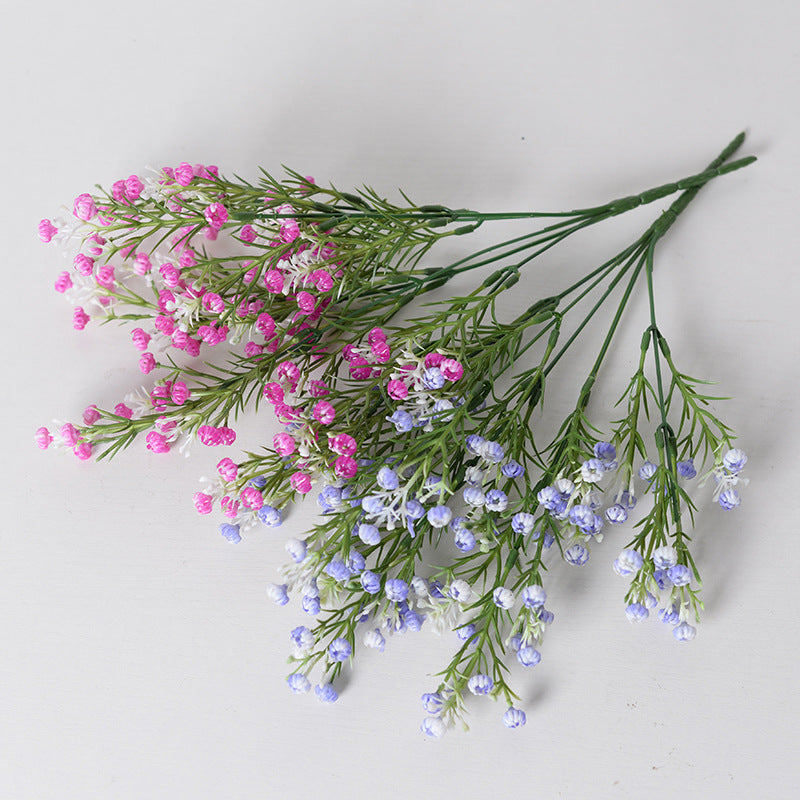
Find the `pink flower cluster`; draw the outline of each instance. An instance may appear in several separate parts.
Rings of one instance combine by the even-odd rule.
[[[358,467],[353,456],[357,449],[357,441],[348,434],[334,434],[327,430],[337,419],[336,407],[325,398],[329,392],[328,386],[322,381],[310,380],[304,393],[294,398],[293,404],[287,403],[287,393],[296,393],[301,374],[295,362],[287,361],[279,365],[277,372],[278,381],[264,385],[263,395],[273,406],[276,415],[280,421],[292,424],[287,431],[276,434],[273,440],[273,446],[277,454],[288,460],[295,471],[290,478],[290,484],[295,491],[305,495],[311,490],[314,474],[323,471],[343,479],[350,479],[356,474]]]
[[[351,376],[357,380],[365,380],[382,375],[381,367],[391,360],[392,352],[383,329],[375,327],[368,333],[367,342],[368,347],[347,345],[343,349],[343,356],[348,363]]]
[[[59,429],[60,443],[63,445],[71,448],[75,456],[82,460],[88,460],[92,454],[92,449],[91,444],[84,439],[82,431],[71,423],[66,423]],[[40,427],[35,433],[35,440],[39,448],[46,449],[53,443],[54,438],[47,427]]]

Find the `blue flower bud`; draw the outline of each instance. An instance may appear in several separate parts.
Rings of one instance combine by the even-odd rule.
[[[385,507],[381,499],[376,496],[366,496],[361,501],[361,507],[368,515],[379,515],[383,512]]]
[[[667,569],[667,574],[673,585],[679,587],[687,585],[691,582],[692,574],[691,570],[685,565],[678,564]]]
[[[640,478],[645,481],[651,481],[655,474],[657,470],[657,466],[649,461],[646,461],[639,470],[638,474]]]
[[[628,576],[637,571],[643,566],[644,560],[640,553],[634,549],[627,549],[622,551],[617,559],[613,563],[614,571],[619,575],[624,577]]]
[[[613,524],[621,524],[627,521],[628,517],[628,511],[620,504],[615,504],[606,509],[605,514],[607,520]]]
[[[408,584],[401,579],[393,579],[387,580],[385,586],[385,594],[390,601],[399,602],[406,600],[409,591]]]
[[[378,528],[374,525],[366,523],[363,523],[357,526],[357,535],[364,543],[371,546],[378,545],[382,539]]]
[[[437,693],[426,693],[422,695],[422,701],[423,709],[428,713],[434,716],[436,716],[441,713],[444,705],[444,699],[440,693],[436,692]]]
[[[287,683],[291,691],[296,694],[303,694],[308,692],[311,688],[310,682],[306,675],[299,673],[295,673],[288,676]]]
[[[685,642],[693,640],[696,635],[696,628],[690,625],[686,622],[682,622],[673,629],[673,636],[678,641]]]
[[[268,596],[278,605],[285,605],[289,602],[289,598],[286,585],[278,585],[273,583],[269,583],[266,588]]]
[[[428,717],[423,720],[420,727],[422,733],[434,739],[440,739],[445,734],[447,729],[445,724],[439,717]]]
[[[534,521],[534,516],[526,512],[518,512],[511,518],[511,526],[513,531],[519,535],[528,535],[533,531]]]
[[[494,512],[502,512],[507,508],[508,502],[507,495],[502,491],[498,489],[492,489],[486,493],[486,501],[485,503],[487,510]]]
[[[589,483],[597,483],[603,478],[606,468],[603,461],[595,458],[584,461],[581,467],[581,477],[584,482]]]
[[[546,601],[547,595],[544,589],[538,583],[524,588],[521,594],[522,601],[525,607],[532,609],[543,606]]]
[[[460,551],[465,553],[470,552],[476,547],[476,539],[472,532],[465,528],[461,528],[455,533],[454,540],[455,545]]]
[[[476,626],[472,623],[468,623],[457,628],[456,633],[459,639],[463,641],[466,641],[470,639],[475,635],[476,631]]]
[[[579,544],[575,544],[564,551],[564,558],[567,562],[576,566],[582,566],[589,560],[589,552],[586,548]]]
[[[467,450],[474,455],[479,455],[486,440],[475,434],[467,435],[465,442]]]
[[[461,529],[465,527],[467,521],[465,517],[461,516],[457,516],[452,518],[450,522],[448,527],[453,533],[457,533]]]
[[[731,510],[739,506],[741,502],[740,496],[736,490],[732,489],[727,489],[720,493],[718,500],[720,506],[726,510]]]
[[[383,652],[385,647],[385,638],[382,634],[379,629],[375,628],[366,632],[363,639],[364,646]]]
[[[723,458],[723,466],[730,474],[736,474],[742,470],[747,462],[748,458],[744,451],[737,448],[733,448],[728,451]]]
[[[345,563],[339,559],[332,559],[326,566],[324,570],[327,575],[328,575],[336,581],[341,582],[348,580],[350,577],[350,571]]]
[[[524,711],[509,706],[509,708],[502,717],[503,724],[510,729],[516,729],[522,727],[526,724],[526,715]]]
[[[258,510],[257,515],[261,522],[270,527],[277,527],[281,525],[282,521],[282,514],[280,510],[270,505],[264,505]]]
[[[397,432],[401,433],[405,433],[413,429],[414,423],[412,416],[408,412],[398,409],[391,416],[387,417],[388,421],[392,422],[395,426]]]
[[[384,466],[378,472],[376,478],[379,485],[386,491],[393,491],[397,489],[399,485],[399,479],[395,471],[388,467]]]
[[[625,612],[627,617],[630,622],[637,622],[642,621],[649,616],[649,611],[642,603],[632,603],[627,606]]]
[[[604,462],[606,469],[614,469],[615,464],[612,465],[616,458],[616,450],[612,443],[606,442],[598,442],[594,445],[593,452],[596,458]]]
[[[326,684],[320,684],[315,687],[315,693],[318,699],[322,702],[329,703],[335,703],[338,699],[338,694],[330,682]]]
[[[296,563],[300,563],[305,560],[307,553],[307,546],[304,541],[294,538],[290,538],[286,543],[285,548],[287,552]]]
[[[595,516],[590,506],[582,504],[577,504],[570,509],[569,516],[569,522],[582,530],[588,531],[593,529]]]
[[[494,689],[494,681],[489,675],[478,673],[470,678],[468,682],[468,688],[474,695],[481,696],[487,695]]]
[[[688,459],[677,463],[677,470],[679,474],[686,479],[692,479],[698,474],[691,458]]]
[[[485,441],[481,448],[480,455],[485,459],[492,463],[498,463],[503,460],[505,453],[504,448],[499,443],[491,441]]]
[[[258,489],[262,489],[267,483],[266,477],[262,476],[258,476],[253,478],[248,482],[250,486]]]
[[[312,647],[314,643],[314,638],[310,629],[305,626],[299,626],[290,631],[290,638],[297,649],[306,650]]]
[[[463,492],[463,497],[466,504],[476,507],[479,507],[483,505],[485,501],[485,495],[478,486],[467,486]]]
[[[505,477],[513,479],[522,476],[525,471],[523,466],[514,460],[510,460],[501,467],[501,472]]]
[[[551,624],[554,620],[554,613],[548,610],[541,608],[538,613],[538,617],[541,622],[547,625]]]
[[[415,499],[407,499],[405,506],[405,513],[407,518],[414,520],[420,519],[425,513],[424,507],[420,502]]]
[[[674,605],[670,607],[659,610],[659,619],[665,623],[674,625],[678,623],[680,619],[678,608]]]
[[[220,532],[225,539],[232,543],[238,543],[241,541],[240,530],[240,525],[222,524],[219,527]]]
[[[371,571],[367,570],[361,574],[360,578],[362,586],[367,593],[372,594],[377,594],[380,590],[381,580],[379,575]]]
[[[321,607],[319,597],[306,594],[302,599],[302,607],[305,613],[314,616],[320,613]]]
[[[347,639],[341,637],[333,640],[330,644],[328,650],[329,658],[333,661],[339,662],[346,661],[350,656],[352,652],[352,646]]]
[[[365,567],[365,559],[363,555],[357,551],[353,550],[349,556],[347,566],[352,575],[357,575],[361,573]]]
[[[446,381],[445,377],[442,372],[438,367],[430,367],[423,372],[422,382],[424,387],[430,390],[436,390],[442,388]]]
[[[429,509],[427,513],[427,519],[431,526],[438,528],[445,527],[450,521],[452,517],[452,512],[449,507],[440,505]]]
[[[531,667],[537,665],[541,660],[541,654],[533,646],[527,645],[519,649],[517,653],[517,659],[522,666],[527,667]]]

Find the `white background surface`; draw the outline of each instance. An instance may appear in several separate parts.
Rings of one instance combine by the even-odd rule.
[[[199,798],[493,796],[551,798],[793,798],[800,784],[797,754],[797,495],[798,279],[800,8],[795,2],[436,2],[140,2],[122,5],[80,0],[7,11],[0,34],[3,269],[3,525],[0,534],[0,798]],[[284,683],[288,630],[300,621],[296,608],[276,609],[263,592],[282,556],[283,535],[266,534],[230,548],[190,504],[198,476],[209,472],[218,452],[186,462],[133,449],[110,464],[87,464],[35,450],[31,433],[54,418],[76,418],[89,402],[116,401],[139,379],[126,330],[71,331],[71,310],[51,289],[62,257],[37,241],[36,224],[81,192],[151,166],[201,161],[252,177],[258,165],[277,171],[282,163],[345,188],[368,182],[387,194],[400,186],[420,201],[488,209],[561,208],[598,203],[698,171],[743,127],[758,163],[705,189],[660,246],[657,269],[661,325],[685,371],[707,377],[736,399],[719,408],[750,455],[751,485],[737,514],[704,511],[696,540],[708,611],[696,642],[680,647],[657,622],[631,627],[623,615],[624,584],[609,567],[626,534],[609,537],[584,570],[555,574],[549,589],[556,618],[535,673],[518,677],[529,725],[514,733],[500,726],[500,704],[474,703],[471,732],[431,743],[418,734],[420,693],[430,690],[449,649],[429,632],[395,639],[382,657],[363,658],[335,707],[290,695]],[[527,277],[521,287],[538,294],[617,251],[658,212],[653,206],[589,234],[565,255],[551,257],[548,278]],[[606,423],[636,359],[647,306],[639,293],[591,409],[595,420]],[[582,377],[578,363],[553,386],[550,402],[569,401]],[[301,532],[309,517],[296,514],[280,532]],[[264,432],[258,419],[249,426],[254,447]]]

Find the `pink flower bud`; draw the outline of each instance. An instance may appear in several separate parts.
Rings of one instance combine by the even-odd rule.
[[[263,346],[249,340],[245,345],[244,350],[245,356],[248,358],[255,358],[263,354]]]
[[[190,357],[194,358],[198,356],[200,352],[200,341],[189,337],[186,342],[185,351]]]
[[[343,347],[342,352],[342,356],[346,361],[351,362],[353,358],[358,355],[357,351],[353,345],[348,344]]]
[[[259,510],[264,504],[263,496],[260,491],[254,487],[247,487],[241,491],[240,496],[242,505],[253,510]]]
[[[282,402],[276,404],[274,410],[277,417],[280,421],[286,424],[292,422],[298,418],[299,413],[297,408]]]
[[[204,515],[211,513],[213,506],[213,500],[212,496],[201,492],[194,493],[193,499],[195,507],[198,513]]]
[[[225,302],[219,294],[212,292],[205,292],[202,296],[202,304],[204,309],[209,312],[216,314],[221,314],[225,308]]]
[[[210,205],[204,210],[204,216],[210,228],[215,231],[220,231],[227,221],[229,216],[227,210],[222,204],[217,202]]]
[[[154,323],[157,330],[168,336],[172,334],[175,328],[175,324],[172,318],[165,315],[159,315],[155,317]]]
[[[255,229],[251,225],[247,224],[240,229],[239,234],[239,238],[246,244],[252,243],[256,239],[257,235]]]
[[[323,381],[315,380],[311,380],[308,385],[310,396],[317,398],[319,397],[323,397],[329,394],[329,388]]]
[[[90,426],[96,422],[102,417],[96,406],[93,405],[86,408],[83,413],[83,420],[85,425]]]
[[[312,490],[312,482],[310,476],[302,472],[295,472],[290,478],[290,484],[296,491],[302,494],[305,494]]]
[[[171,337],[172,346],[182,351],[186,346],[187,341],[189,337],[187,333],[179,329],[175,329],[172,334]]]
[[[277,372],[279,379],[289,383],[293,392],[296,387],[301,374],[298,366],[293,361],[283,361],[278,367]]]
[[[296,220],[287,218],[285,218],[280,220],[280,238],[282,242],[289,243],[294,242],[298,237],[300,233],[299,225]]]
[[[147,254],[143,252],[137,252],[135,258],[135,263],[133,269],[134,273],[140,276],[148,274],[152,268],[152,264]]]
[[[98,268],[95,278],[96,282],[101,286],[109,290],[113,288],[114,280],[114,268],[109,265],[105,265]]]
[[[284,287],[284,278],[283,273],[278,270],[272,269],[266,272],[264,276],[263,281],[268,291],[273,294],[278,294],[282,292]]]
[[[333,436],[329,436],[329,447],[332,452],[345,456],[351,456],[357,451],[357,442],[353,437],[347,434],[341,434]]]
[[[185,247],[181,252],[179,259],[179,265],[183,270],[197,265],[197,256],[193,249],[189,247]]]
[[[312,412],[313,417],[322,425],[329,425],[335,420],[336,414],[334,406],[329,401],[322,400],[315,405]]]
[[[375,359],[378,363],[385,364],[391,359],[391,350],[388,344],[384,341],[379,341],[371,346],[371,351]]]
[[[60,430],[61,437],[64,444],[70,446],[74,446],[79,441],[79,434],[75,427],[70,423],[65,423]]]
[[[169,452],[169,446],[164,435],[155,431],[150,431],[146,437],[146,448],[155,453],[165,453]]]
[[[140,328],[137,328],[132,331],[132,340],[135,347],[141,351],[145,351],[147,348],[151,339],[150,335]]]
[[[174,404],[179,405],[183,405],[191,394],[185,382],[181,381],[176,381],[173,385],[171,391],[171,399]]]
[[[349,479],[355,476],[358,468],[355,460],[349,456],[343,455],[339,455],[334,464],[334,471],[337,477],[345,479]]]
[[[125,199],[125,184],[124,180],[118,180],[112,184],[112,196],[115,201],[119,202],[123,202]]]
[[[94,233],[85,240],[85,242],[88,246],[89,252],[92,256],[98,256],[102,254],[104,245],[106,244],[106,240],[98,233]]]
[[[239,500],[232,501],[228,498],[229,502],[223,506],[223,512],[225,516],[229,518],[233,518],[237,515],[239,507]]]
[[[175,295],[168,289],[164,289],[159,292],[158,299],[158,304],[159,310],[163,313],[167,311],[168,307],[175,305]]]
[[[315,307],[315,299],[313,295],[306,291],[301,291],[296,295],[296,300],[300,313],[307,314],[311,313]]]
[[[221,445],[230,446],[236,441],[236,432],[232,428],[223,426],[223,427],[218,428],[218,432]]]
[[[464,370],[462,364],[457,360],[450,358],[445,358],[439,365],[439,367],[446,380],[454,382],[460,379],[463,375]]]
[[[140,179],[135,175],[131,175],[125,181],[125,192],[128,198],[132,201],[139,199],[144,188],[144,186]]]
[[[50,242],[57,232],[57,228],[47,218],[40,221],[38,228],[39,237],[43,242],[48,243]]]
[[[197,437],[203,445],[210,446],[216,446],[220,444],[221,438],[219,431],[215,427],[206,425],[204,426],[200,426],[197,431]]]
[[[433,352],[426,355],[424,360],[424,364],[426,368],[430,368],[435,366],[439,366],[443,360],[444,360],[445,356],[437,352]]]
[[[133,414],[132,410],[128,406],[123,403],[120,403],[115,406],[114,413],[119,416],[123,417],[127,419],[131,419]]]
[[[266,339],[270,339],[274,335],[276,327],[273,318],[267,313],[265,312],[258,315],[256,322],[256,328]]]
[[[321,292],[328,292],[333,286],[333,279],[328,271],[319,269],[311,273],[310,277],[317,290]]]
[[[83,276],[87,276],[92,274],[94,266],[94,260],[84,254],[80,253],[74,257],[73,265],[77,272]]]
[[[231,481],[235,480],[238,474],[238,467],[232,459],[225,457],[217,465],[218,472],[223,479],[227,481]]]
[[[390,380],[387,386],[387,390],[390,397],[395,400],[404,400],[408,395],[409,391],[407,386],[403,381],[394,379],[396,380]]]
[[[87,193],[83,193],[75,199],[73,207],[73,212],[76,217],[84,221],[90,221],[97,213],[97,208],[91,195]]]
[[[47,449],[54,439],[46,427],[39,427],[35,433],[35,439],[37,446],[41,449]]]
[[[188,186],[196,175],[192,166],[186,162],[182,162],[174,169],[174,178],[177,183],[182,186]]]
[[[370,330],[368,334],[368,342],[371,346],[379,342],[386,342],[387,337],[383,329],[377,327]]]
[[[63,293],[73,286],[69,273],[67,271],[60,273],[55,282],[54,287],[57,292]]]
[[[181,273],[172,263],[166,263],[159,268],[159,271],[163,279],[166,286],[171,289],[177,287],[181,281]]]
[[[295,452],[296,447],[296,443],[293,437],[287,433],[283,432],[276,434],[273,438],[273,445],[276,452],[281,456],[287,456]]]
[[[263,396],[272,404],[282,403],[285,395],[284,389],[277,383],[272,382],[265,385],[262,391]]]
[[[142,373],[149,374],[156,366],[155,358],[152,353],[144,353],[139,360],[139,368]]]
[[[80,442],[74,446],[73,451],[76,457],[82,460],[87,460],[91,458],[92,453],[92,449],[90,444],[86,442]]]
[[[85,312],[82,307],[75,307],[73,314],[73,328],[77,330],[83,330],[86,326],[90,318]]]

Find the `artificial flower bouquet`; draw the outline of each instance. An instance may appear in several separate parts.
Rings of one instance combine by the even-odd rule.
[[[527,721],[509,679],[509,662],[533,669],[553,615],[547,604],[547,569],[581,567],[613,526],[629,526],[617,558],[602,556],[627,583],[624,611],[633,623],[658,615],[679,642],[692,640],[701,608],[699,571],[691,554],[692,483],[712,481],[706,492],[727,512],[739,505],[746,457],[730,429],[713,414],[703,382],[682,372],[656,319],[654,255],[665,233],[706,182],[752,163],[754,157],[730,160],[745,139],[741,134],[702,173],[603,205],[566,212],[484,213],[438,205],[390,202],[368,188],[346,193],[290,171],[280,180],[265,172],[256,183],[222,176],[216,167],[185,164],[119,180],[107,191],[80,194],[62,218],[40,222],[39,235],[69,252],[73,265],[58,275],[54,287],[74,305],[73,328],[116,321],[128,326],[146,385],[133,389],[112,408],[87,407],[81,420],[38,429],[37,445],[71,451],[81,460],[107,458],[134,444],[161,455],[198,446],[221,448],[216,474],[192,498],[199,515],[221,514],[220,533],[231,544],[278,526],[294,504],[313,495],[320,509],[316,524],[286,543],[287,563],[266,593],[281,606],[294,598],[309,620],[291,631],[289,690],[335,702],[339,677],[363,646],[383,651],[392,635],[429,628],[452,639],[453,655],[424,688],[422,732],[436,739],[464,715],[471,695],[501,698],[503,724],[516,729]],[[513,320],[501,321],[503,299],[538,256],[577,232],[628,210],[672,195],[676,198],[634,242],[554,295],[536,298]],[[630,298],[640,283],[647,293],[651,318],[613,420],[590,405],[591,394]],[[587,324],[610,305],[606,338],[557,431],[548,437],[535,424],[552,373],[571,351]],[[519,219],[522,233],[436,267],[437,244],[498,220]],[[247,408],[277,419],[282,430],[250,451],[236,451],[236,417]],[[471,292],[443,300],[428,294],[456,276],[483,268]]]

